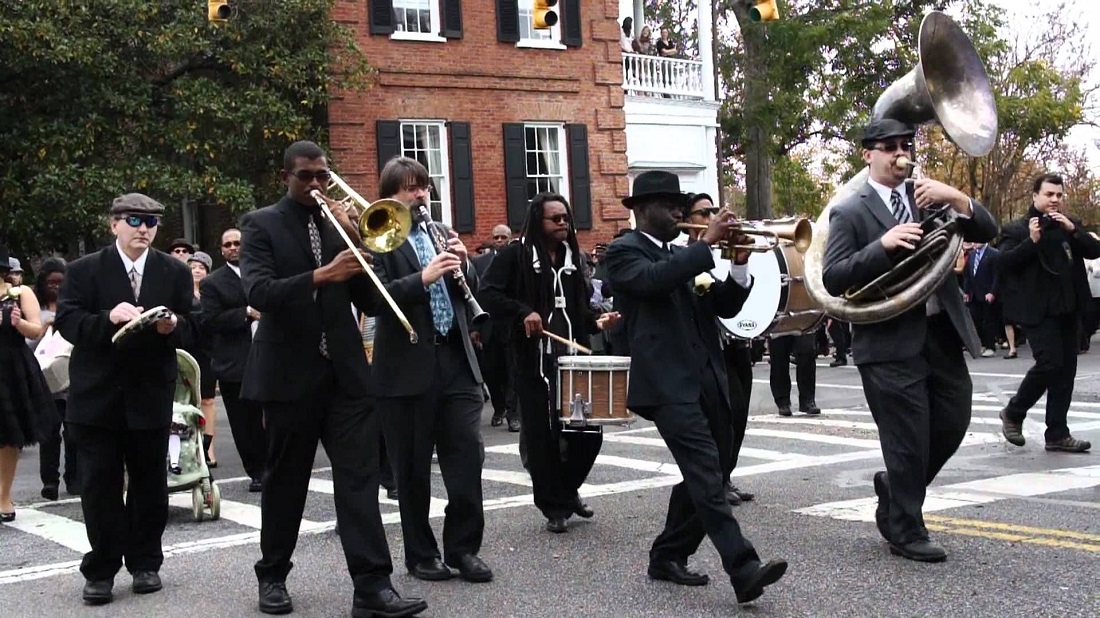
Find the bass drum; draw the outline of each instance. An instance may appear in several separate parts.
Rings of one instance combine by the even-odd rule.
[[[803,255],[788,241],[781,241],[778,247],[769,252],[754,252],[750,254],[748,265],[749,274],[753,277],[753,287],[741,311],[732,318],[720,318],[719,322],[729,335],[744,339],[751,339],[765,335],[777,336],[812,332],[822,324],[826,316],[805,288]],[[716,268],[711,273],[719,281],[729,275],[730,262],[724,259],[715,251]],[[764,239],[755,238],[757,244],[763,244]]]

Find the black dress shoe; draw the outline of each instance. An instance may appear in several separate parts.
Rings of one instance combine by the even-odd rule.
[[[504,424],[504,415],[498,415],[494,414],[491,419],[490,423],[491,427],[498,427]]]
[[[818,415],[821,413],[821,409],[817,406],[815,402],[811,401],[804,404],[800,405],[799,409],[800,413],[803,413],[809,415]]]
[[[478,556],[471,554],[462,554],[452,561],[448,561],[448,564],[458,570],[462,578],[470,582],[479,583],[488,582],[493,579],[493,572]]]
[[[946,553],[943,548],[932,542],[926,539],[918,539],[918,540],[903,544],[890,543],[890,553],[912,560],[922,562],[941,562],[947,559]]]
[[[724,486],[724,491],[727,502],[732,506],[737,506],[742,505],[743,499],[733,486],[728,484]]]
[[[59,499],[59,486],[56,484],[51,484],[47,485],[44,485],[41,491],[41,496],[45,499],[52,501],[55,501]]]
[[[423,561],[417,564],[410,570],[410,574],[419,579],[427,581],[442,581],[451,579],[454,575],[452,571],[444,564],[440,558],[436,557],[428,560]]]
[[[791,408],[789,405],[777,406],[777,412],[779,416],[789,417],[793,415],[792,414]]]
[[[594,515],[594,511],[586,504],[582,501],[579,495],[575,497],[573,507],[573,513],[583,518],[588,519],[592,518]]]
[[[395,486],[395,488],[390,488],[386,490],[387,499],[392,500],[399,500],[399,495],[398,491]]]
[[[733,583],[738,603],[745,603],[753,601],[761,596],[765,587],[775,583],[785,574],[788,566],[786,560],[776,559],[760,566],[742,581]]]
[[[284,582],[259,582],[259,598],[258,607],[261,612],[266,614],[277,615],[286,614],[293,611],[293,604]]]
[[[512,433],[518,433],[521,429],[521,422],[517,419],[509,419],[508,422],[508,431]]]
[[[841,358],[837,358],[830,363],[829,366],[832,367],[846,366],[847,362],[846,358],[842,359]]]
[[[353,599],[352,618],[371,618],[375,617],[398,618],[416,615],[427,609],[427,603],[424,599],[415,597],[402,598],[394,589],[389,588],[377,592],[365,594],[355,593]]]
[[[82,595],[84,603],[90,605],[103,605],[111,602],[113,598],[112,587],[113,589],[113,578],[107,580],[93,581],[87,580],[83,588]]]
[[[133,584],[132,589],[135,594],[147,594],[156,592],[162,589],[162,583],[158,573],[151,571],[138,571],[133,574]]]
[[[647,573],[650,578],[659,581],[670,581],[677,584],[687,586],[701,586],[709,584],[709,575],[690,571],[686,565],[672,560],[667,561],[650,562]]]
[[[564,533],[568,531],[566,518],[549,518],[546,524],[546,530],[555,533]]]
[[[734,486],[730,486],[730,489],[737,494],[741,501],[748,502],[754,500],[755,495],[754,494],[740,489]]]
[[[17,512],[13,511],[8,513],[0,513],[0,523],[8,523],[14,521],[16,518],[16,513]]]
[[[887,482],[887,472],[880,471],[875,473],[873,477],[874,490],[878,499],[875,514],[876,525],[881,536],[889,542],[890,538],[888,523],[889,513],[889,490]]]
[[[263,488],[263,483],[261,479],[251,479],[249,484],[248,491],[251,493],[257,493],[262,492]]]

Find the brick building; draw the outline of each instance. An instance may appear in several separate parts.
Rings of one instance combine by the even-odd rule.
[[[377,85],[365,92],[337,96],[329,108],[331,159],[339,173],[368,200],[377,199],[377,178],[383,163],[399,153],[423,161],[432,176],[432,216],[454,226],[470,244],[486,240],[493,225],[507,222],[515,231],[521,228],[528,200],[539,191],[554,190],[566,195],[573,206],[583,248],[610,238],[618,228],[629,225],[620,200],[629,193],[621,54],[619,46],[619,0],[562,0],[556,8],[561,21],[549,32],[531,29],[533,0],[349,0],[336,3],[333,18],[353,29],[369,62],[378,70]]]

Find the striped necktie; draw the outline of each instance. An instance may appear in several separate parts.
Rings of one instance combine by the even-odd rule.
[[[903,201],[900,192],[895,188],[891,193],[891,211],[895,219],[902,224],[911,222],[912,218],[910,213]]]

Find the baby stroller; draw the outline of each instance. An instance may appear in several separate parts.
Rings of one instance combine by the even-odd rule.
[[[173,405],[173,417],[169,435],[168,462],[168,493],[192,491],[192,515],[196,522],[203,521],[209,508],[209,519],[216,520],[220,518],[220,491],[208,468],[202,437],[205,420],[201,410],[199,366],[194,357],[182,349],[176,349],[178,372]]]

